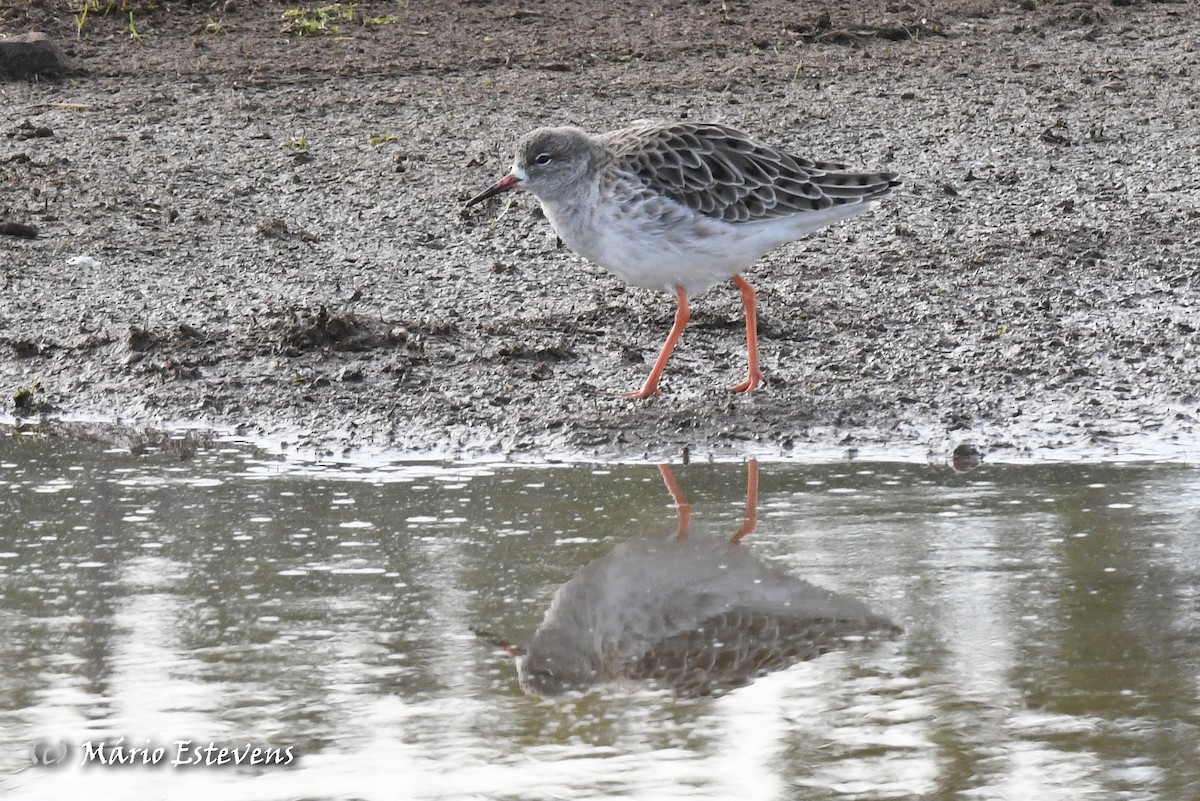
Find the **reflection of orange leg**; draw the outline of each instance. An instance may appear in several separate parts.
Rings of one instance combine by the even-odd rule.
[[[656,360],[648,377],[642,387],[638,390],[625,393],[626,397],[643,399],[659,393],[658,385],[659,379],[665,368],[666,364],[682,333],[690,317],[690,311],[686,291],[680,284],[676,289],[678,304],[677,310],[672,328]]]
[[[738,543],[755,530],[757,521],[758,471],[757,460],[751,459],[748,463],[747,492],[746,509],[743,524],[737,533],[731,538],[731,543]]]
[[[763,376],[759,366],[757,340],[756,301],[754,288],[740,275],[734,275],[732,280],[740,290],[745,311],[748,360],[748,374],[745,380],[730,389],[734,392],[752,391],[761,383]]]
[[[679,528],[676,539],[680,541],[687,539],[691,513],[691,506],[677,484],[669,465],[660,463],[659,469],[665,484],[675,503],[679,521]]]

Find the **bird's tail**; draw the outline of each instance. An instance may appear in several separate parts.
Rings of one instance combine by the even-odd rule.
[[[896,173],[888,172],[856,172],[840,169],[812,175],[811,181],[819,187],[825,195],[832,198],[836,204],[878,201],[902,183]]]

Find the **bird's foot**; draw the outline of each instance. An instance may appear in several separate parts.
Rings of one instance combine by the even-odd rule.
[[[656,382],[654,383],[647,382],[644,386],[637,390],[628,391],[621,393],[623,397],[634,399],[644,399],[661,394],[661,392]]]
[[[763,375],[761,371],[756,370],[749,373],[745,380],[730,388],[730,392],[747,392],[756,389],[761,383],[763,379]]]

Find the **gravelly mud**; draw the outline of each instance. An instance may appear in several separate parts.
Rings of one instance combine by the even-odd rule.
[[[786,453],[829,447],[925,448],[939,456],[966,442],[999,457],[1045,449],[1107,454],[1130,448],[1195,454],[1200,435],[1200,184],[1195,5],[1169,2],[969,4],[731,2],[595,3],[359,3],[335,33],[302,38],[283,30],[282,4],[164,5],[135,15],[136,40],[118,15],[92,17],[77,40],[71,3],[46,1],[0,7],[0,32],[45,31],[60,40],[80,71],[68,80],[0,83],[0,222],[37,228],[38,238],[0,234],[0,385],[11,414],[103,415],[159,425],[189,419],[311,447],[387,447],[410,452],[621,457],[678,453]],[[640,384],[673,318],[671,298],[631,289],[559,246],[530,197],[461,212],[462,202],[507,171],[512,141],[532,126],[567,123],[601,131],[644,118],[721,120],[808,156],[900,171],[906,184],[875,211],[770,254],[749,276],[759,291],[765,386],[747,397],[726,392],[745,372],[741,306],[732,284],[704,294],[663,380],[663,396],[638,403],[618,394]],[[361,20],[390,14],[394,22],[366,27]]]

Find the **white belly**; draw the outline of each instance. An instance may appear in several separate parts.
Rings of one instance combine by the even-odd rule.
[[[681,284],[692,297],[746,270],[769,251],[826,224],[865,211],[869,206],[859,205],[753,223],[728,223],[703,216],[665,198],[639,207],[624,207],[617,203],[588,202],[573,206],[541,206],[558,235],[571,249],[634,286],[673,292]]]

